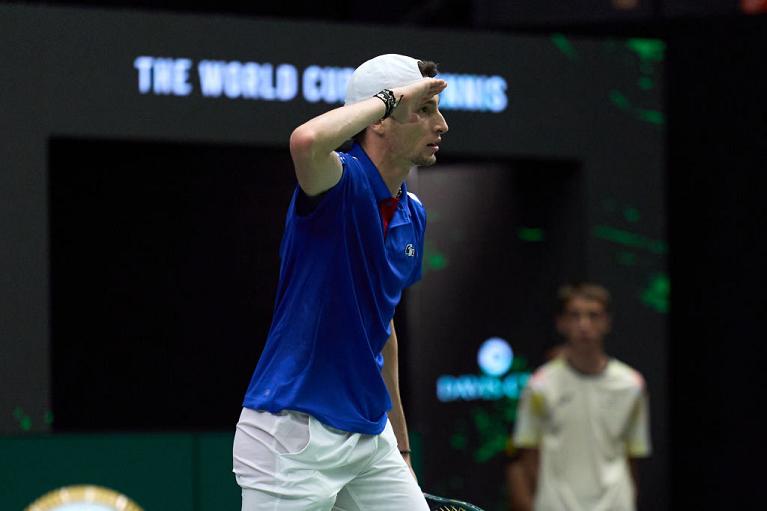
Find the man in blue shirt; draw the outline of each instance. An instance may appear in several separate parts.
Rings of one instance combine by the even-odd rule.
[[[345,105],[317,117],[294,129],[289,143],[298,183],[287,214],[280,251],[281,267],[274,316],[266,345],[247,390],[234,441],[234,471],[242,492],[242,510],[428,510],[410,467],[408,435],[398,387],[397,337],[392,319],[403,289],[420,279],[426,214],[418,198],[406,189],[405,178],[413,167],[435,164],[441,138],[449,128],[438,108],[438,95],[448,84],[436,78],[436,64],[400,55],[381,55],[362,64],[350,77]],[[356,142],[349,152],[334,151],[351,137]]]

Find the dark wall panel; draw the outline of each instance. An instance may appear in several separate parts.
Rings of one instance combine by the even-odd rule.
[[[743,20],[724,23],[708,23],[687,26],[670,41],[670,193],[671,272],[674,286],[671,332],[673,428],[674,507],[757,509],[767,492],[759,474],[749,469],[764,453],[761,443],[763,425],[758,412],[764,405],[763,391],[767,383],[762,362],[765,356],[765,316],[764,297],[767,214],[764,205],[767,127],[767,100],[764,93],[767,75],[763,62],[767,47],[765,20]]]
[[[228,429],[237,421],[244,393],[270,325],[279,267],[278,251],[285,212],[296,183],[287,151],[261,147],[221,146],[97,140],[54,139],[50,151],[49,197],[51,221],[52,393],[55,431]]]

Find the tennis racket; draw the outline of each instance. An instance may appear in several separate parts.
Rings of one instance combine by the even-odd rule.
[[[446,498],[424,493],[424,496],[429,506],[430,511],[483,511],[482,509],[472,504],[458,500]]]

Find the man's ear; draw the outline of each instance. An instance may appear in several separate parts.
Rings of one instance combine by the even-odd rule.
[[[369,129],[379,136],[383,136],[385,129],[383,120],[380,120],[370,125],[369,124],[368,130]]]

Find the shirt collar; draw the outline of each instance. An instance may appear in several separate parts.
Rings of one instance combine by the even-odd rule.
[[[393,198],[388,188],[376,166],[370,159],[359,143],[355,143],[348,153],[360,162],[371,185],[377,202],[379,203],[383,200]],[[402,189],[402,193],[400,199],[400,204],[406,205],[408,199],[406,183],[403,181],[401,185]]]

